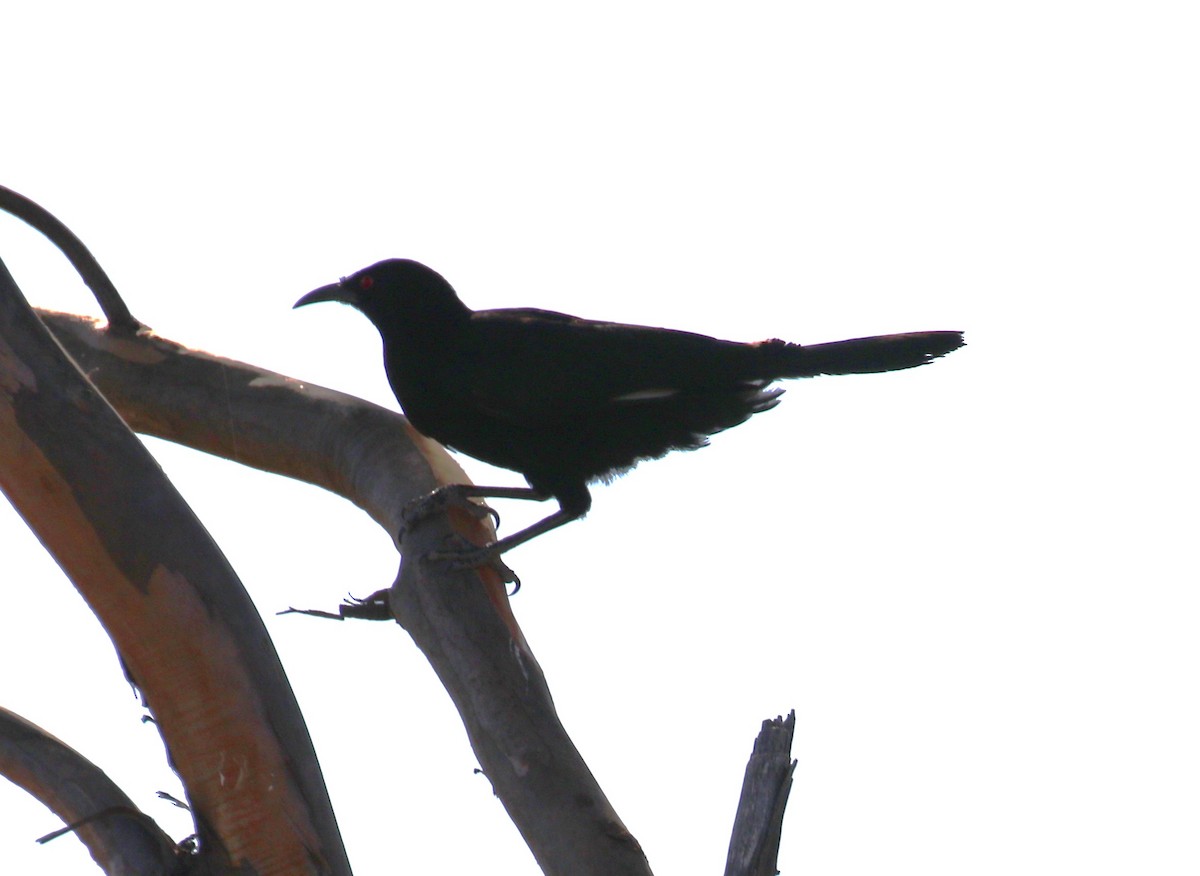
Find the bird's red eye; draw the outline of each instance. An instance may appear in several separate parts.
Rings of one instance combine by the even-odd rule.
[[[369,275],[364,275],[359,278],[359,285],[361,290],[366,291],[370,290],[373,287],[374,283],[373,277]]]

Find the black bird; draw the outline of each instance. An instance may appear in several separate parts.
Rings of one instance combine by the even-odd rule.
[[[478,564],[587,513],[591,504],[589,483],[610,480],[645,460],[706,445],[709,437],[777,404],[783,389],[769,386],[775,379],[899,370],[923,365],[962,346],[962,332],[946,331],[883,335],[805,347],[775,339],[743,344],[681,331],[595,321],[539,309],[470,310],[441,275],[414,260],[384,260],[300,298],[295,307],[331,300],[350,304],[365,314],[381,332],[387,378],[410,423],[421,433],[470,456],[523,474],[530,488],[450,485],[437,492],[447,495],[556,500],[561,509],[529,527],[460,557],[465,565]]]

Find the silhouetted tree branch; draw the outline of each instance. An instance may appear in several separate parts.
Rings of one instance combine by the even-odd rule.
[[[29,309],[5,271],[0,271],[0,485],[101,618],[159,726],[196,818],[201,864],[213,872],[246,865],[258,873],[349,873],[346,858],[306,730],[262,623],[233,572],[129,428],[328,489],[359,505],[395,540],[403,558],[386,604],[433,665],[460,713],[478,761],[545,873],[590,876],[651,873],[640,846],[624,827],[559,721],[542,672],[510,608],[501,573],[491,568],[455,570],[428,558],[454,536],[482,545],[496,536],[487,521],[455,507],[401,537],[403,507],[443,483],[466,483],[465,474],[441,447],[413,430],[401,416],[352,397],[173,343],[141,327],[107,284],[109,327],[88,318]],[[54,235],[66,229],[41,218],[34,224]],[[91,258],[81,243],[73,251],[85,271]],[[13,201],[6,189],[0,207]]]
[[[772,720],[764,720],[747,765],[728,855],[725,876],[772,876],[776,873],[782,823],[796,762],[790,757],[795,724],[794,710],[786,719],[779,717]]]
[[[454,507],[445,521],[425,524],[404,538],[401,570],[389,596],[392,613],[429,659],[458,708],[479,763],[546,873],[600,874],[649,873],[639,846],[622,824],[559,721],[542,673],[510,609],[501,575],[489,568],[457,572],[422,559],[456,533],[480,544],[495,536],[487,522]],[[356,502],[393,536],[400,530],[404,505],[442,483],[466,481],[464,473],[442,448],[416,433],[401,416],[349,396],[237,362],[194,351],[145,332],[133,338],[108,336],[94,321],[64,314],[42,313],[44,321],[135,429],[261,468],[317,484]]]
[[[142,328],[141,323],[133,317],[109,277],[87,247],[67,226],[45,209],[30,199],[4,186],[0,186],[0,208],[35,228],[56,244],[92,291],[108,321],[110,328],[118,333],[129,334]]]

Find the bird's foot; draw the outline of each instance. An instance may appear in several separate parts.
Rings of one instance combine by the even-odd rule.
[[[481,547],[476,546],[449,548],[431,552],[425,556],[429,560],[441,563],[454,570],[463,570],[484,567],[490,567],[498,574],[503,582],[514,585],[509,595],[515,595],[521,587],[520,579],[510,567],[502,561],[493,544]]]
[[[401,513],[402,531],[410,530],[429,518],[452,507],[458,507],[478,519],[491,516],[494,529],[499,527],[500,519],[498,512],[486,505],[472,500],[469,496],[469,489],[466,485],[452,484],[439,487],[434,490],[407,503]]]

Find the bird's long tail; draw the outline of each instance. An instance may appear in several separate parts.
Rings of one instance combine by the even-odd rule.
[[[964,345],[963,333],[955,331],[933,331],[874,336],[807,346],[775,340],[767,341],[759,345],[766,355],[774,373],[783,378],[882,372],[906,369],[926,364]]]

